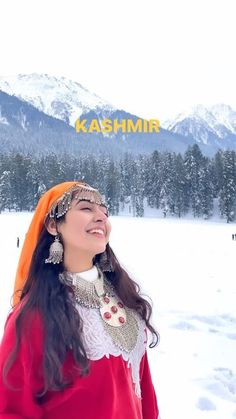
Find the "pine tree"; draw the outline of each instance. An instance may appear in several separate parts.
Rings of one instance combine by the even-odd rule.
[[[185,167],[183,158],[181,154],[178,154],[175,158],[175,173],[174,180],[175,202],[175,211],[179,218],[181,215],[186,213],[189,207],[189,197],[187,192],[186,177]]]
[[[140,158],[139,160],[134,160],[131,165],[132,175],[131,196],[131,203],[133,212],[133,216],[143,217],[144,213],[144,189],[142,181],[142,166]]]
[[[214,197],[218,197],[223,186],[223,152],[224,151],[220,150],[215,154],[212,164],[212,173],[213,179],[214,193]]]
[[[132,177],[132,164],[133,160],[132,156],[128,153],[125,153],[124,158],[120,160],[119,164],[120,180],[120,200],[122,207],[122,211],[124,208],[125,204],[130,204],[129,208],[131,212],[131,197]]]
[[[117,215],[119,212],[119,190],[120,184],[119,173],[113,160],[112,159],[109,163],[108,168],[108,172],[106,178],[106,201],[108,205],[108,209],[110,214],[113,215]]]
[[[204,158],[202,165],[199,170],[199,194],[201,206],[201,214],[205,220],[212,216],[213,204],[213,185],[210,171],[209,166],[209,162],[207,158]]]
[[[11,186],[11,182],[10,177],[11,179],[11,175],[10,171],[6,171],[6,170],[1,174],[0,179],[0,213],[8,208],[9,212],[12,208],[12,201]]]
[[[147,200],[147,204],[152,208],[156,208],[158,209],[160,205],[160,195],[162,183],[160,174],[161,170],[161,161],[162,157],[160,153],[158,151],[154,151],[151,156],[147,159],[146,166],[145,188]]]
[[[160,179],[161,183],[160,198],[160,206],[163,211],[164,218],[169,211],[171,215],[175,215],[175,202],[174,179],[174,170],[173,157],[170,152],[165,152],[162,157],[160,168]]]
[[[10,181],[11,185],[11,190],[13,198],[13,208],[17,211],[21,211],[25,210],[29,207],[30,201],[30,190],[31,184],[30,186],[31,181],[27,175],[29,171],[30,165],[30,157],[19,153],[12,156]]]
[[[220,192],[220,209],[221,215],[226,217],[227,223],[232,222],[235,218],[235,212],[236,190],[236,184],[235,161],[235,151],[225,151],[222,157],[223,167],[222,188]]]
[[[202,166],[203,162],[203,156],[201,151],[198,145],[194,144],[193,146],[188,148],[185,154],[185,162],[187,186],[190,199],[190,202],[194,217],[199,217],[202,212],[201,206],[200,187],[199,189],[200,181],[200,170]]]

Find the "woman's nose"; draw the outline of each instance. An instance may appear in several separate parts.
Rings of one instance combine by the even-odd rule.
[[[95,213],[95,219],[97,220],[101,220],[103,221],[107,219],[107,218],[106,214],[102,211],[103,210],[97,209]]]

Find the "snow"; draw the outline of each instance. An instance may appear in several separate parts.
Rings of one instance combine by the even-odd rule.
[[[110,244],[122,265],[141,286],[142,292],[152,298],[154,308],[152,322],[160,334],[160,344],[153,349],[148,349],[148,355],[159,406],[161,419],[236,419],[236,299],[235,262],[236,242],[232,240],[232,233],[236,233],[236,226],[216,218],[210,221],[194,220],[189,217],[183,219],[161,218],[160,213],[149,209],[143,218],[134,218],[125,213],[121,216],[111,216],[112,231],[110,238]],[[33,213],[5,213],[0,214],[1,241],[0,246],[1,258],[0,333],[1,337],[6,316],[10,308],[10,297],[12,293],[16,266],[20,251],[16,246],[16,240],[19,235],[21,247]]]
[[[7,125],[9,125],[9,123],[5,117],[3,116],[2,115],[2,110],[0,105],[0,123]]]
[[[204,144],[207,144],[207,138],[210,133],[215,135],[221,139],[223,139],[230,134],[236,134],[236,112],[230,106],[223,104],[218,104],[207,107],[199,104],[184,110],[171,120],[167,120],[162,123],[162,127],[177,133],[187,136],[190,134],[194,134],[194,138],[204,142]],[[188,123],[183,125],[184,121],[188,121]],[[204,141],[202,140],[204,135]]]
[[[221,124],[227,127],[232,133],[236,133],[236,111],[233,110],[230,106],[223,104],[217,104],[211,107],[211,111],[214,116],[218,121]]]
[[[90,92],[80,84],[64,77],[58,78],[44,74],[32,73],[34,74],[20,74],[13,76],[0,77],[0,90],[24,100],[30,103],[38,109],[51,116],[64,120],[69,119],[69,123],[73,126],[82,113],[98,108],[102,108],[106,110],[111,110],[113,109],[112,105],[95,94]]]

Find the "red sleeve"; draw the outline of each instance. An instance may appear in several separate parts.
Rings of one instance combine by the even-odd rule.
[[[38,419],[43,417],[43,409],[37,402],[34,397],[35,393],[41,391],[43,387],[42,364],[42,326],[38,317],[35,314],[32,319],[32,328],[30,328],[30,334],[24,333],[19,347],[19,351],[16,360],[7,374],[7,382],[19,390],[13,390],[8,388],[3,381],[3,366],[9,354],[14,347],[16,337],[15,330],[15,320],[18,313],[16,309],[10,313],[6,321],[3,336],[0,347],[0,419],[12,419],[33,418]],[[29,329],[24,327],[24,330]]]
[[[141,388],[142,406],[143,419],[158,419],[159,412],[156,395],[154,387],[152,381],[147,354],[146,350],[141,361],[140,368],[140,384]]]

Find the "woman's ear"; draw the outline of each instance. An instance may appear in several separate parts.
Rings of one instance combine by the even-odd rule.
[[[56,223],[54,219],[50,219],[48,224],[46,228],[47,228],[47,231],[51,234],[56,236],[58,234],[57,227]]]

